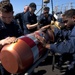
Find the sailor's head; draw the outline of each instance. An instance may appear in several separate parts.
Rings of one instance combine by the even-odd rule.
[[[32,2],[32,3],[29,4],[29,10],[35,11],[36,9],[36,4]]]
[[[1,5],[0,10],[0,18],[4,23],[9,24],[10,24],[13,19],[13,13],[14,13],[12,4],[10,3],[8,3],[0,2]]]
[[[63,15],[62,16],[62,20],[66,27],[70,28],[74,26],[75,24],[75,9],[70,9],[66,11],[65,11]]]
[[[44,7],[43,12],[45,16],[48,16],[50,8],[48,7]]]
[[[25,5],[24,8],[24,13],[25,13],[29,10],[29,6],[27,5]]]

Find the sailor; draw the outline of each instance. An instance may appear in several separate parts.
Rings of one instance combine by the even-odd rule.
[[[22,35],[22,33],[18,25],[15,20],[13,20],[13,14],[14,12],[13,12],[13,7],[11,3],[6,3],[5,5],[4,3],[0,2],[1,7],[0,7],[0,40],[10,37],[14,37],[8,43],[12,42],[13,39],[16,39],[16,37],[18,37]],[[10,73],[8,73],[3,67],[0,62],[0,75],[10,75]],[[0,49],[2,45],[4,45],[4,44],[0,44]],[[4,40],[3,43],[4,43]],[[0,50],[1,50],[1,49]]]
[[[20,13],[17,13],[14,18],[16,19],[20,26],[20,27],[24,33],[23,23],[24,21],[24,14],[29,10],[29,6],[27,5],[24,6],[24,11]]]
[[[38,19],[39,27],[37,28],[40,28],[44,26],[50,25],[50,24],[52,20],[55,21],[56,21],[56,20],[52,14],[49,14],[50,8],[48,7],[44,7],[43,12],[39,17]]]
[[[27,14],[24,14],[24,25],[23,23],[24,29],[24,34],[28,34],[33,32],[37,30],[37,25],[38,25],[37,21],[37,17],[34,13],[36,9],[36,4],[32,2],[32,3],[29,4],[29,11],[25,13]]]
[[[66,11],[65,12],[63,15],[63,23],[65,26],[65,28],[64,29],[60,29],[56,28],[54,30],[55,42],[54,43],[50,43],[50,44],[44,41],[46,40],[40,36],[36,35],[35,37],[40,40],[37,40],[42,43],[43,45],[44,43],[44,47],[49,49],[51,52],[60,53],[61,55],[67,53],[72,54],[72,59],[71,59],[67,69],[65,75],[75,75],[75,9],[70,9]]]

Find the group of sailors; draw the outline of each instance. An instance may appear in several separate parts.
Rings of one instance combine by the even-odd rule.
[[[50,43],[52,42],[47,42],[46,40],[46,43],[44,38],[43,40],[43,37],[36,35],[35,37],[40,40],[37,40],[42,43],[43,44],[44,44],[43,46],[48,49],[52,52],[56,53],[60,53],[61,54],[61,58],[62,60],[62,55],[67,53],[70,54],[71,54],[72,58],[71,60],[70,58],[70,62],[65,74],[65,75],[69,75],[73,74],[71,75],[75,74],[75,70],[74,72],[75,66],[75,25],[74,27],[75,23],[75,9],[70,9],[65,12],[64,13],[62,16],[62,21],[60,24],[53,15],[49,13],[50,9],[49,7],[44,7],[43,12],[38,18],[38,21],[37,19],[37,15],[36,17],[35,11],[37,8],[36,4],[33,2],[28,5],[27,7],[27,4],[24,8],[24,12],[16,14],[17,15],[13,16],[14,13],[12,4],[11,3],[3,4],[1,1],[0,3],[1,7],[0,8],[0,40],[4,39],[8,37],[16,37],[13,39],[15,39],[20,36],[32,33],[42,28],[43,26],[45,30],[46,29],[50,27],[50,30],[52,27],[52,31],[55,39],[54,42]],[[0,73],[1,73],[0,75],[10,75],[10,73],[5,70],[1,64],[0,62]],[[59,23],[59,24],[57,28],[57,26],[54,27],[50,26],[51,24],[52,19],[55,22]],[[0,47],[0,51],[2,47],[1,46],[7,44],[5,43],[0,46]],[[13,42],[12,41],[12,40],[8,42],[9,43]],[[59,27],[60,27],[60,29],[58,28]]]
[[[24,33],[24,34],[28,34],[33,32],[39,29],[43,26],[50,24],[52,19],[54,19],[55,21],[55,19],[52,14],[49,14],[50,8],[49,7],[45,7],[43,10],[43,13],[39,16],[37,17],[36,13],[35,15],[35,9],[36,11],[37,7],[35,3],[30,3],[28,7],[26,5],[24,8],[24,12],[16,14],[15,17],[15,19],[19,21],[20,25],[20,26],[22,29]],[[38,19],[37,20],[37,18],[38,18]]]

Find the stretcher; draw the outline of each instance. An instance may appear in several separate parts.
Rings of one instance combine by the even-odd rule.
[[[27,71],[22,74],[25,75],[31,75],[32,73],[33,71],[34,73],[34,69],[39,66],[40,63],[47,58],[49,51],[47,50],[45,54],[41,57],[39,57],[41,58],[37,60]],[[17,74],[10,74],[13,75],[19,75],[19,73]]]
[[[31,74],[37,66],[39,66],[40,63],[47,58],[49,51],[47,51],[43,56],[30,67],[26,73],[23,74],[26,75],[31,75]]]

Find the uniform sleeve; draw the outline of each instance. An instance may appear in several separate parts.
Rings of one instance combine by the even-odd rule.
[[[56,38],[57,35],[62,36],[62,34],[61,30],[56,27],[54,29],[54,34]]]
[[[73,53],[74,48],[73,48],[71,40],[64,40],[63,42],[51,44],[50,47],[50,48],[53,52],[63,54],[64,53],[68,53],[69,51],[69,54],[71,49]]]
[[[68,40],[63,40],[63,41],[58,43],[58,42],[50,45],[51,51],[58,53],[62,53],[60,54],[67,53],[74,53],[75,51],[75,28],[74,28],[71,33]]]

